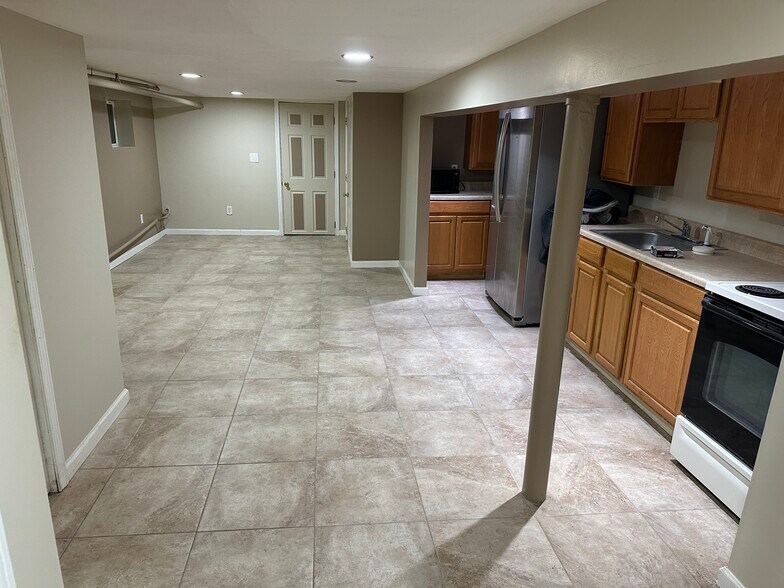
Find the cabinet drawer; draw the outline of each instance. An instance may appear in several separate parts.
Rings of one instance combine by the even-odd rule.
[[[465,201],[445,200],[430,200],[430,215],[441,214],[464,215],[480,215],[482,214],[489,215],[490,211],[490,200],[469,200]]]
[[[638,283],[638,288],[690,313],[698,318],[701,313],[701,303],[704,296],[704,291],[684,281],[642,264],[639,272]]]
[[[578,244],[578,257],[579,257],[592,264],[597,266],[601,266],[603,260],[605,248],[601,245],[590,240],[584,237],[580,237]]]
[[[616,277],[629,283],[634,283],[637,271],[638,262],[611,249],[607,249],[605,254],[604,265],[605,270]]]

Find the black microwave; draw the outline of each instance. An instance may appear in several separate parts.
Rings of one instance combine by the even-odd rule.
[[[460,170],[451,168],[433,168],[431,171],[431,194],[455,194],[460,192]]]

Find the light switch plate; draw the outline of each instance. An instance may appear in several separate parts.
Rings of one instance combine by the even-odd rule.
[[[227,205],[226,208],[226,214],[229,215],[233,215],[233,207],[229,205]]]
[[[260,154],[251,152],[250,154],[249,152],[249,162],[252,163],[259,163],[259,155]]]

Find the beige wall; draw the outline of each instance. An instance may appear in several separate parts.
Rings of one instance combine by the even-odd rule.
[[[141,229],[140,214],[144,215],[145,225],[161,214],[161,195],[151,98],[98,87],[91,87],[90,92],[106,232],[109,252],[113,251],[135,235]],[[127,100],[131,102],[135,146],[112,148],[106,105],[108,99]]]
[[[276,166],[274,105],[272,100],[203,98],[204,110],[194,110],[155,100],[155,129],[163,206],[172,209],[167,228],[279,230]],[[260,163],[249,163],[250,152],[259,152]],[[226,205],[233,206],[233,216],[226,215]]]
[[[784,37],[780,33],[780,23],[784,21],[784,3],[776,0],[758,0],[742,2],[703,0],[678,1],[608,0],[511,47],[447,76],[405,94],[402,176],[400,256],[404,268],[419,287],[426,284],[426,232],[421,229],[427,222],[427,195],[418,193],[420,119],[423,115],[506,104],[603,87],[602,94],[620,93],[706,82],[719,78],[774,69],[784,69]],[[772,60],[750,66],[742,62]],[[418,241],[417,232],[425,238]]]
[[[0,528],[7,541],[11,565],[17,586],[58,586],[62,584],[53,527],[48,505],[43,463],[39,447],[39,442],[16,304],[13,279],[6,248],[5,224],[0,217],[0,372],[2,379],[0,399],[0,463],[3,469],[0,487]],[[0,190],[3,194],[3,201],[7,202],[7,181],[2,159],[0,159]],[[0,585],[3,581],[3,569],[0,561]]]
[[[353,191],[352,218],[353,232],[350,236],[353,261],[398,260],[399,247],[401,133],[403,98],[401,94],[381,93],[354,93],[353,98],[353,151],[352,155]]]
[[[106,254],[106,237],[82,37],[0,8],[0,41],[22,189],[31,239],[44,325],[65,456],[69,457],[121,392],[123,383],[111,283]]]
[[[781,458],[781,450],[784,445],[784,370],[781,370],[775,386],[757,459],[755,463],[754,473],[728,567],[745,588],[767,588],[784,586],[784,559],[782,550],[784,545],[784,511],[781,507],[781,499],[784,494],[784,469]]]
[[[674,186],[655,188],[639,188],[632,201],[636,205],[678,217],[695,220],[713,227],[728,230],[760,239],[784,245],[784,215],[774,214],[745,207],[708,200],[706,196],[717,130],[717,123],[686,123]]]
[[[492,182],[493,171],[471,171],[464,166],[466,133],[468,119],[468,115],[456,115],[458,116],[440,117],[434,117],[432,161],[432,167],[450,168],[455,163],[460,170],[460,179],[464,182]]]

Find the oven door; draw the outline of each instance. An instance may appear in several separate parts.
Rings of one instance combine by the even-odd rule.
[[[681,411],[693,423],[751,468],[755,461],[784,347],[784,325],[762,314],[722,298],[709,294],[705,297]]]

